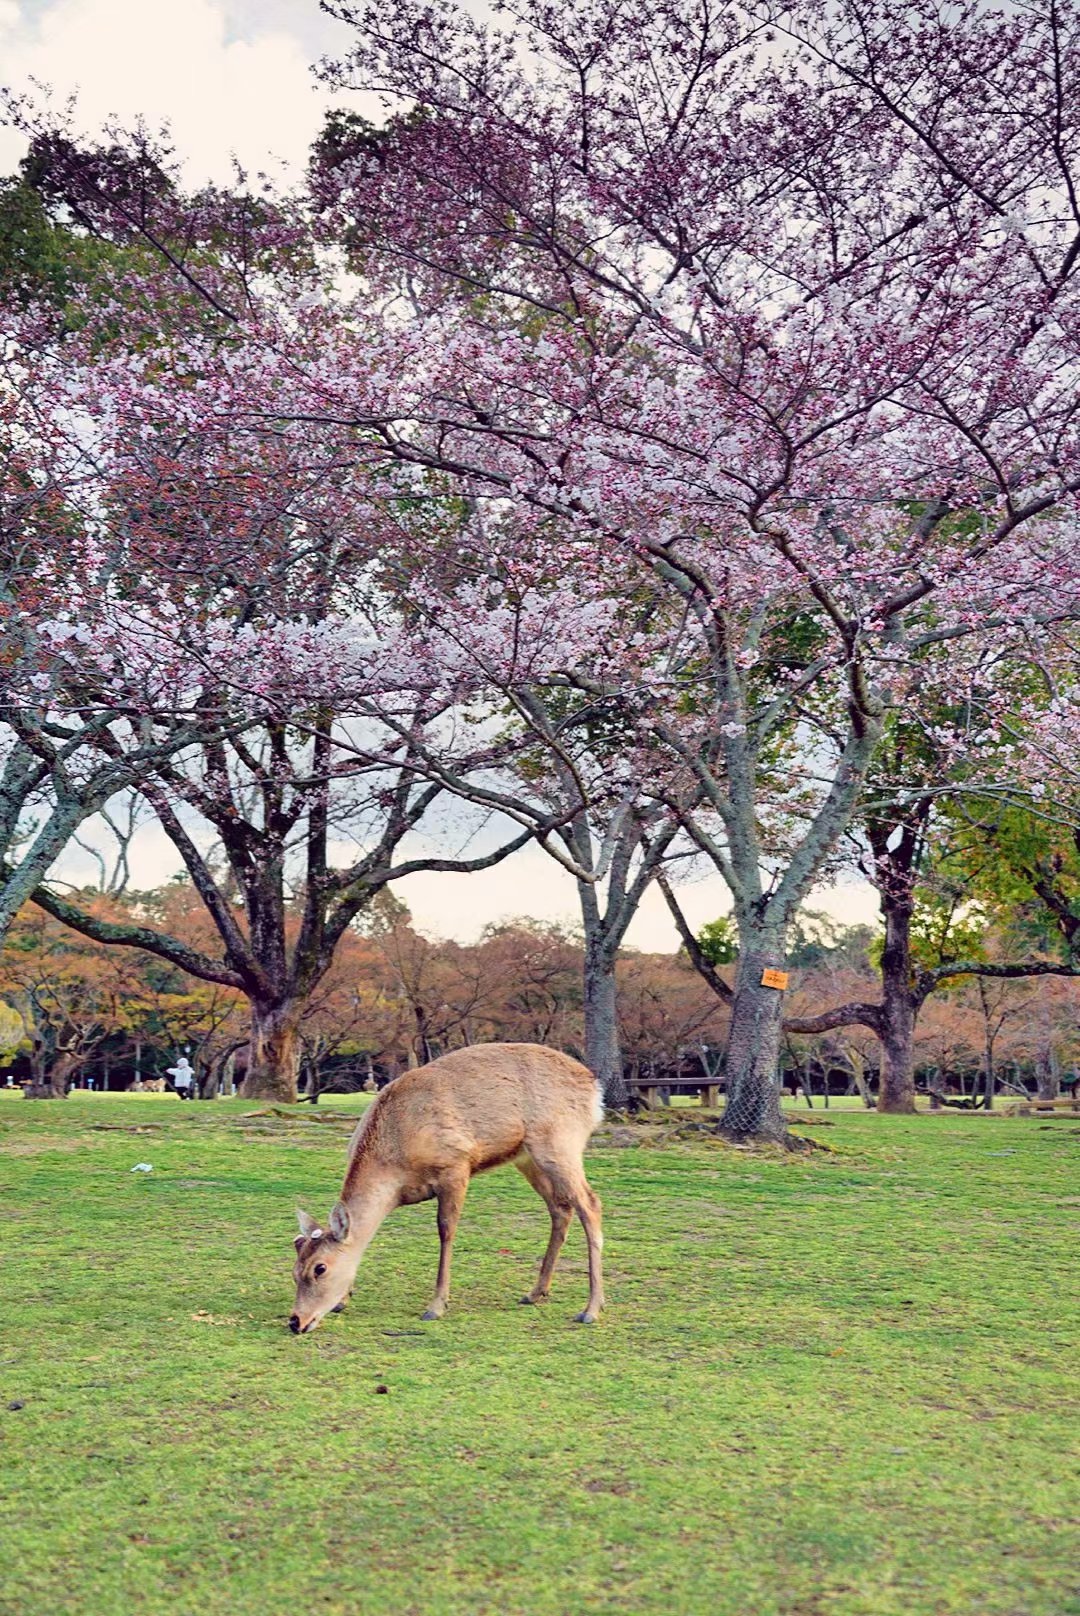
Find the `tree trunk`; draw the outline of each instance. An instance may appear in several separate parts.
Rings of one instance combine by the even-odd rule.
[[[243,1098],[271,1099],[286,1103],[295,1103],[297,1099],[300,1044],[298,1033],[299,1006],[289,1002],[271,1005],[252,1000],[251,1008],[251,1030],[249,1064],[242,1090]]]
[[[61,1076],[54,1077],[52,1073],[41,1079],[33,1078],[30,1083],[25,1087],[23,1092],[26,1099],[64,1099],[67,1095],[67,1087],[66,1080]]]
[[[781,1039],[783,992],[761,985],[762,971],[783,965],[783,948],[777,941],[756,941],[747,947],[742,939],[733,1000],[725,1063],[727,1101],[720,1132],[733,1141],[761,1140],[792,1144],[781,1109],[778,1064]]]
[[[913,1062],[914,1008],[909,994],[905,993],[892,1004],[883,1006],[881,1038],[883,1052],[877,1106],[878,1111],[896,1113],[912,1113],[916,1110]]]
[[[195,1090],[201,1100],[207,1101],[217,1098],[221,1090],[223,1062],[208,1057],[202,1061],[197,1053],[195,1065],[197,1073],[201,1063],[202,1067],[202,1075],[196,1077]]]
[[[414,1047],[415,1062],[410,1062],[410,1065],[426,1065],[434,1058],[426,1027],[426,1013],[423,1004],[417,1003],[413,1005],[413,1012],[416,1028]]]
[[[988,1038],[984,1058],[983,1087],[983,1108],[988,1111],[993,1110],[997,1083],[997,1076],[994,1055],[992,1038]]]
[[[877,1106],[880,1112],[911,1113],[915,1112],[915,1090],[913,1048],[917,1005],[911,981],[910,927],[912,912],[911,895],[906,889],[901,895],[892,897],[883,889],[882,901],[886,930],[881,966],[882,980],[882,1002],[879,1033],[883,1052]]]
[[[865,1076],[865,1067],[861,1056],[856,1050],[850,1050],[848,1056],[854,1084],[863,1102],[866,1109],[874,1109],[875,1103]]]
[[[1051,1046],[1047,1042],[1038,1049],[1036,1063],[1036,1082],[1037,1098],[1041,1100],[1056,1100],[1060,1093],[1060,1072]]]
[[[586,945],[584,967],[585,1063],[599,1080],[606,1107],[613,1109],[626,1107],[629,1096],[625,1080],[618,1032],[615,965],[597,941],[589,939]]]
[[[996,1087],[996,1072],[994,1056],[994,1046],[995,1036],[992,1025],[991,1009],[988,996],[986,980],[980,976],[977,980],[977,985],[984,1025],[984,1108],[989,1111],[993,1109]]]
[[[77,1069],[79,1062],[79,1056],[59,1054],[49,1065],[46,1071],[40,1063],[35,1063],[36,1067],[30,1085],[23,1091],[26,1099],[65,1099],[68,1091],[68,1081],[73,1071]]]

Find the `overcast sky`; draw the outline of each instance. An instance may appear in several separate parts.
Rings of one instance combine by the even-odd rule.
[[[79,122],[85,130],[96,130],[112,114],[126,122],[142,115],[154,128],[166,120],[171,126],[191,180],[229,179],[233,152],[250,169],[278,160],[298,166],[319,126],[329,98],[309,70],[319,55],[347,50],[350,32],[321,13],[315,0],[0,0],[0,78],[5,85],[21,88],[34,79],[50,87],[58,101],[78,93]],[[11,170],[21,154],[21,143],[9,130],[0,130],[0,167]]]
[[[77,127],[95,133],[111,115],[126,124],[143,117],[152,129],[168,122],[190,183],[230,179],[233,154],[249,171],[281,165],[298,172],[331,99],[309,70],[314,60],[347,51],[350,31],[321,13],[315,0],[0,0],[0,84],[22,90],[35,81],[49,87],[57,103],[78,95]],[[469,941],[489,922],[520,915],[574,923],[580,918],[573,881],[535,847],[490,871],[467,876],[419,875],[399,884],[398,891],[423,929]],[[158,883],[179,866],[174,850],[161,833],[147,828],[135,849],[134,884],[144,888]],[[678,942],[662,899],[656,891],[649,893],[627,941],[644,949],[672,949]],[[877,909],[869,887],[850,885],[814,896],[814,904],[847,921],[872,919]],[[729,907],[719,879],[704,876],[682,889],[686,911],[695,928]],[[22,154],[22,142],[11,130],[0,128],[0,174],[14,170]],[[74,849],[63,861],[60,874],[71,880],[93,878],[93,861]]]

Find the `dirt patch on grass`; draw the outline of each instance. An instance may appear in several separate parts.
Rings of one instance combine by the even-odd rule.
[[[62,1154],[72,1154],[85,1149],[89,1141],[84,1138],[58,1139],[52,1136],[40,1139],[24,1139],[4,1142],[4,1154],[7,1158]]]

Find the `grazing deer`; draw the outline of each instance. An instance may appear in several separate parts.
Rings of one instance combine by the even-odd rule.
[[[584,1066],[556,1050],[533,1044],[480,1045],[455,1051],[423,1067],[401,1075],[377,1096],[352,1136],[342,1192],[325,1229],[300,1210],[295,1264],[296,1298],[288,1326],[296,1334],[312,1330],[328,1312],[342,1311],[362,1256],[385,1217],[396,1207],[437,1198],[440,1254],[435,1293],[423,1319],[439,1319],[448,1305],[452,1243],[470,1179],[474,1173],[508,1163],[517,1167],[549,1207],[552,1231],[535,1286],[521,1301],[536,1304],[548,1295],[552,1274],[574,1210],[582,1221],[588,1246],[589,1297],[578,1322],[594,1323],[603,1306],[601,1204],[585,1178],[581,1159],[586,1142],[602,1118],[602,1101],[596,1080]]]

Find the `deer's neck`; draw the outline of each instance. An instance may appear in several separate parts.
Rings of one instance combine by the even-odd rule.
[[[349,1172],[342,1190],[341,1199],[349,1214],[349,1246],[359,1260],[387,1215],[399,1203],[400,1186],[396,1180],[386,1173],[372,1168],[369,1164],[355,1163]]]

